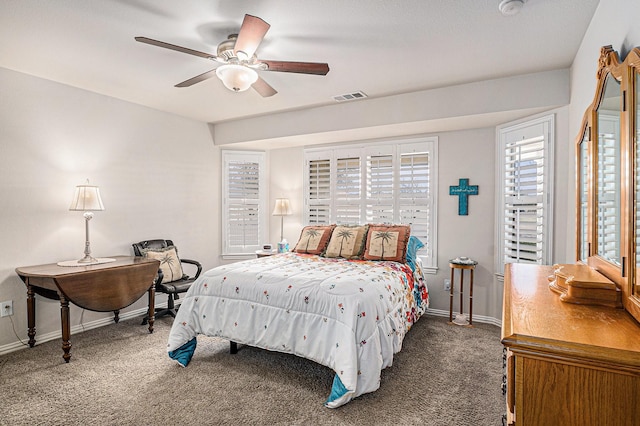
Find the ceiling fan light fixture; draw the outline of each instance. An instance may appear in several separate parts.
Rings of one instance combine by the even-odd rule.
[[[257,81],[258,75],[256,71],[246,66],[234,64],[227,64],[221,66],[216,69],[216,74],[218,77],[228,89],[237,92],[245,91],[251,87],[251,85]]]
[[[261,97],[269,97],[274,95],[278,92],[259,76],[255,70],[317,75],[326,75],[329,71],[328,63],[290,61],[270,60],[259,60],[255,52],[261,43],[270,25],[260,18],[246,13],[239,34],[230,34],[227,39],[218,44],[216,55],[144,37],[135,37],[135,41],[219,62],[221,66],[174,85],[181,88],[188,87],[217,75],[217,76],[229,90],[236,92],[245,91],[252,87]]]

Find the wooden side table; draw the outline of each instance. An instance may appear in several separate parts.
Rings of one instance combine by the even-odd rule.
[[[469,295],[470,293],[469,312],[469,326],[472,326],[472,316],[473,294],[473,288],[474,270],[478,262],[468,258],[457,258],[449,261],[449,265],[451,269],[450,301],[449,323],[453,323],[453,300],[455,283],[454,278],[454,272],[456,269],[460,270],[460,314],[464,314],[463,313],[464,276],[464,270],[470,270],[470,288]]]
[[[65,267],[54,264],[20,267],[16,268],[16,272],[27,287],[27,307],[29,346],[33,347],[36,341],[35,316],[36,294],[48,299],[59,300],[61,308],[61,324],[63,357],[65,362],[69,362],[71,355],[69,302],[84,309],[101,312],[114,311],[114,322],[118,322],[120,309],[125,308],[140,298],[144,293],[148,292],[149,333],[153,333],[155,293],[155,277],[161,263],[157,260],[140,257],[114,256],[115,262],[74,267]]]

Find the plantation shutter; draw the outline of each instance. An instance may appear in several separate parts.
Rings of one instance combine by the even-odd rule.
[[[348,158],[337,158],[336,162],[335,187],[335,222],[339,224],[356,224],[360,222],[361,184],[361,160],[358,156]]]
[[[502,161],[502,188],[503,194],[502,213],[502,243],[503,261],[500,272],[506,263],[522,263],[541,264],[550,262],[550,247],[551,213],[549,205],[552,167],[550,163],[551,158],[550,140],[553,118],[549,117],[504,130],[501,137]]]
[[[316,224],[329,224],[330,219],[331,183],[330,178],[331,162],[329,158],[324,159],[315,159],[307,161],[308,169],[307,218],[307,223],[311,225]]]
[[[367,155],[367,186],[366,209],[366,220],[370,223],[394,223],[394,161],[394,157],[390,154]]]
[[[543,216],[544,186],[543,174],[544,170],[544,137],[537,137],[508,144],[505,151],[506,164],[505,169],[505,263],[541,263],[542,257],[543,229],[544,231]]]
[[[400,159],[399,188],[398,204],[399,216],[399,223],[411,224],[411,234],[417,237],[425,243],[425,250],[429,250],[428,241],[429,243],[430,202],[429,183],[430,178],[429,161],[429,154],[426,152],[411,153],[401,154]]]
[[[372,223],[411,224],[411,233],[419,238],[426,246],[420,253],[425,269],[435,273],[437,254],[435,193],[437,189],[437,167],[435,169],[437,137],[411,139],[403,143],[395,142],[349,145],[338,148],[311,148],[305,150],[305,160],[307,167],[305,178],[305,219],[307,224],[357,224]]]
[[[223,222],[224,254],[247,254],[252,253],[260,247],[264,233],[265,199],[260,196],[261,177],[263,172],[263,156],[261,152],[256,155],[224,152],[224,203]]]

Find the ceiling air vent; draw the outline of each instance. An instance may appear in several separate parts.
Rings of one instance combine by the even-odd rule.
[[[361,91],[356,91],[358,92],[354,92],[346,94],[333,96],[333,99],[337,102],[342,102],[354,100],[363,99],[367,97],[365,93]]]

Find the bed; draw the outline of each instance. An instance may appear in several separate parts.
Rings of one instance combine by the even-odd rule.
[[[238,343],[297,355],[324,365],[335,371],[334,381],[325,405],[330,408],[336,408],[365,393],[379,389],[381,370],[392,365],[394,354],[400,351],[405,334],[428,308],[428,292],[419,260],[408,262],[364,260],[322,256],[315,254],[290,252],[217,267],[202,274],[184,297],[172,327],[168,341],[168,356],[187,367],[196,348],[198,334],[222,337]]]

